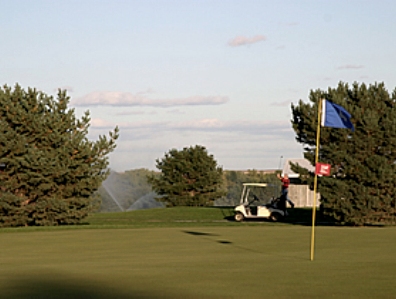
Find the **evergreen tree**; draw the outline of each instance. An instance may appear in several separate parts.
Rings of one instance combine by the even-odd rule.
[[[368,85],[355,83],[351,86],[340,82],[337,88],[330,88],[326,91],[317,90],[310,93],[310,103],[299,102],[296,106],[292,105],[293,127],[296,133],[296,140],[304,145],[304,156],[314,164],[315,157],[318,103],[320,99],[326,99],[342,106],[351,114],[355,129],[354,133],[346,129],[337,129],[325,127],[321,127],[319,162],[332,164],[331,176],[319,178],[318,190],[321,195],[321,208],[324,214],[339,223],[351,225],[359,225],[379,223],[394,223],[396,218],[395,202],[396,198],[396,149],[396,89],[390,96],[383,83]],[[300,173],[308,182],[312,183],[313,174],[294,165],[294,170]]]
[[[156,199],[163,202],[168,206],[211,206],[216,199],[226,194],[221,188],[222,184],[223,172],[221,167],[218,167],[213,155],[209,155],[205,147],[197,145],[194,147],[185,148],[180,151],[173,149],[166,153],[164,158],[156,160],[156,166],[161,172],[159,176],[153,175],[149,176],[148,180],[155,192],[162,197]]]
[[[115,141],[118,137],[118,128],[109,133],[109,138],[100,135],[97,142],[88,141],[87,136],[90,119],[88,110],[80,120],[75,118],[74,109],[68,109],[69,99],[65,91],[59,91],[56,99],[34,89],[24,90],[17,84],[13,90],[7,86],[0,88],[0,187],[0,226],[57,225],[78,223],[98,206],[98,198],[92,196],[107,175],[108,155],[115,147]]]

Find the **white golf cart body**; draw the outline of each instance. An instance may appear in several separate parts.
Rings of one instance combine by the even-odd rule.
[[[287,215],[285,207],[281,208],[277,205],[277,202],[274,198],[265,200],[262,196],[258,196],[254,193],[261,193],[257,192],[267,187],[267,183],[243,183],[243,187],[240,202],[234,209],[235,214],[234,219],[239,222],[245,219],[269,219],[273,221],[277,221]]]

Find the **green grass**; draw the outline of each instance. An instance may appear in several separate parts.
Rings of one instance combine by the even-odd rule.
[[[227,221],[226,211],[216,208],[205,209],[177,208],[94,215],[87,220],[87,224],[69,228],[32,229],[28,228],[0,230],[0,298],[266,298],[395,298],[396,294],[396,237],[396,228],[350,228],[326,226],[316,226],[315,260],[310,262],[310,236],[311,230],[309,226],[284,223],[257,222],[237,223]]]
[[[164,208],[141,210],[128,212],[106,213],[94,214],[87,219],[87,223],[100,227],[107,226],[115,226],[113,225],[128,227],[156,227],[183,226],[191,224],[192,226],[196,226],[197,224],[206,225],[229,225],[233,215],[233,208],[229,207],[225,208],[202,208],[180,207],[176,207],[163,209]]]
[[[111,228],[118,227],[122,228],[141,227],[172,227],[197,226],[236,226],[267,225],[275,225],[270,221],[246,221],[242,223],[237,223],[233,221],[234,217],[233,207],[215,207],[207,208],[175,207],[164,209],[160,208],[156,209],[141,210],[128,212],[108,213],[103,213],[95,214],[87,218],[86,223],[95,228]],[[310,225],[312,220],[312,209],[289,209],[289,217],[284,220],[281,224],[291,224]]]
[[[276,224],[269,221],[247,221],[240,223],[233,221],[234,217],[233,207],[202,207],[198,208],[194,207],[175,207],[163,209],[163,208],[110,213],[99,213],[93,214],[85,219],[80,225],[71,226],[49,227],[35,227],[5,228],[1,229],[0,232],[33,231],[37,231],[81,229],[99,229],[120,228],[177,227],[212,226],[237,226],[274,225],[288,225],[292,224],[307,225],[311,225],[312,213],[311,209],[289,209],[289,215],[286,220]]]

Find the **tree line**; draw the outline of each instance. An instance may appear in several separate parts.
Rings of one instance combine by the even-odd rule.
[[[75,117],[74,109],[68,107],[70,99],[65,91],[59,90],[56,99],[32,88],[25,90],[18,85],[13,88],[5,85],[0,90],[0,226],[60,225],[77,223],[100,207],[100,195],[98,191],[108,174],[108,156],[115,148],[119,132],[117,127],[107,135],[101,135],[96,142],[87,138],[90,121],[89,110],[79,119]],[[303,145],[304,157],[314,164],[315,160],[318,104],[320,100],[325,99],[346,108],[351,114],[355,131],[322,128],[319,160],[332,166],[330,176],[319,178],[319,191],[321,195],[321,212],[330,220],[345,225],[388,224],[396,222],[396,162],[396,90],[389,94],[382,82],[369,85],[354,83],[350,85],[341,81],[337,87],[326,90],[311,90],[308,101],[301,101],[291,105],[292,115],[291,122],[296,135],[296,140]],[[233,171],[224,171],[204,146],[196,145],[177,150],[172,149],[156,161],[157,172],[151,172],[134,179],[140,182],[146,180],[157,195],[157,200],[169,207],[180,205],[191,206],[210,206],[220,202],[224,204],[235,204],[235,198],[239,198],[241,183],[245,181],[265,181],[276,188],[279,183],[274,176],[265,176],[256,170],[244,173]],[[292,169],[308,184],[312,184],[314,173],[293,164]],[[147,184],[133,188],[141,191],[141,195],[148,190]],[[276,192],[268,188],[269,196],[276,196]]]

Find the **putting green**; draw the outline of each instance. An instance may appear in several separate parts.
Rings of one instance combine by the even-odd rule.
[[[1,298],[242,298],[357,298],[396,298],[396,261],[394,257],[396,250],[396,228],[360,228],[316,227],[315,261],[310,261],[310,226],[268,226],[264,224],[255,226],[162,228],[56,230],[0,233],[0,280]]]

